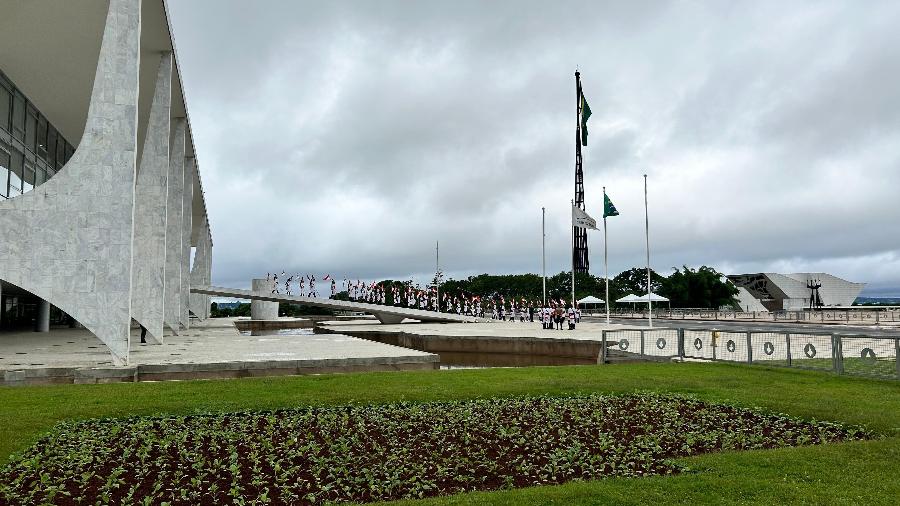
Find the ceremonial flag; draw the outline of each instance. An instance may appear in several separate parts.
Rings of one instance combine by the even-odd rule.
[[[618,216],[619,213],[614,205],[606,194],[604,192],[604,212],[603,216],[604,218],[612,216]]]
[[[588,135],[587,122],[591,115],[591,110],[582,92],[581,99],[582,114],[581,117],[581,125],[582,145],[585,146],[587,145],[587,139]]]
[[[591,217],[583,210],[574,205],[572,207],[572,212],[573,226],[588,229],[598,230],[596,224],[596,220]]]

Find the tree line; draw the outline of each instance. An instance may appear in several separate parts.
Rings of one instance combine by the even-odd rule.
[[[664,276],[651,269],[651,291],[669,299],[672,308],[705,308],[734,307],[736,303],[737,288],[712,267],[705,266],[695,269],[684,266],[680,270],[675,268],[669,276]],[[460,280],[450,279],[441,285],[441,292],[454,294],[462,293],[484,297],[499,296],[540,300],[542,296],[542,277],[536,274],[502,275],[481,274]],[[635,267],[622,272],[610,279],[609,298],[612,302],[629,294],[646,295],[647,269]],[[591,295],[605,300],[605,278],[587,273],[575,273],[575,288],[576,300]],[[571,296],[571,271],[564,271],[547,278],[547,298],[569,300]]]

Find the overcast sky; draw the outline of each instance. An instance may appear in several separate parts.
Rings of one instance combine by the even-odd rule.
[[[366,279],[426,279],[434,269],[434,242],[440,239],[442,268],[455,278],[480,273],[541,272],[541,206],[547,209],[547,273],[570,269],[570,202],[574,193],[575,68],[579,68],[591,110],[589,145],[583,150],[587,211],[600,218],[604,185],[622,215],[609,220],[609,272],[645,264],[642,173],[648,174],[651,266],[665,275],[675,266],[711,265],[726,273],[822,271],[869,284],[865,295],[900,295],[900,1],[734,2],[568,2],[360,1],[272,2],[168,0],[215,244],[213,283],[236,287],[248,287],[250,278],[281,270]],[[592,274],[603,274],[603,232],[589,232]]]

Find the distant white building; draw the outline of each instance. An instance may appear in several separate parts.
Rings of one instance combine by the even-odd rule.
[[[850,306],[865,286],[865,283],[854,283],[826,273],[793,273],[789,274],[767,273],[728,275],[727,277],[739,290],[737,298],[742,309],[750,311],[800,310],[810,307],[810,299],[812,292],[807,285],[812,281],[822,285],[818,290],[819,300],[812,305],[821,306]]]

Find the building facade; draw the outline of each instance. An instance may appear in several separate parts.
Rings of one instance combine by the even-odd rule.
[[[74,2],[37,1],[6,2],[0,9],[0,235],[0,328],[8,328],[22,320],[33,319],[36,330],[47,331],[51,320],[77,322],[107,345],[116,364],[128,364],[133,321],[146,329],[151,342],[161,343],[166,332],[188,328],[191,313],[201,318],[208,317],[209,297],[189,293],[191,284],[210,284],[212,245],[204,194],[165,0],[86,0]]]
[[[811,307],[810,299],[813,298],[812,306],[818,307],[851,306],[865,286],[865,283],[854,283],[829,274],[821,273],[793,273],[789,274],[763,273],[731,275],[726,276],[739,290],[737,298],[744,311],[770,311],[807,309]],[[821,285],[815,293],[809,288],[810,284]],[[818,300],[813,299],[817,291]]]

